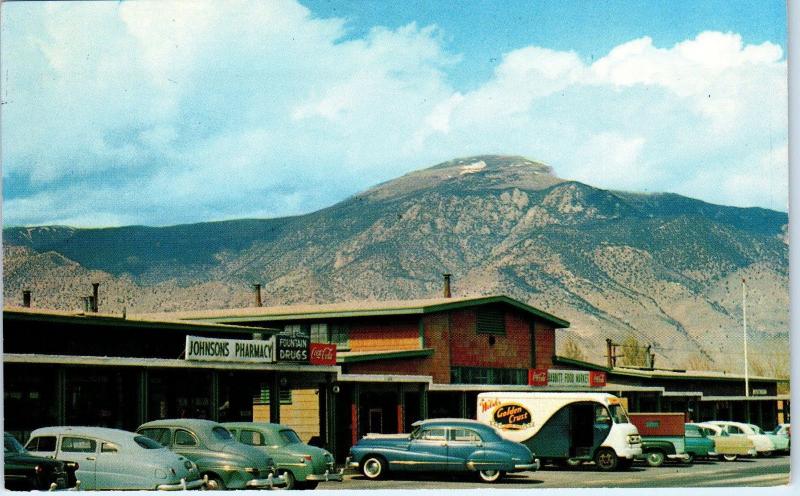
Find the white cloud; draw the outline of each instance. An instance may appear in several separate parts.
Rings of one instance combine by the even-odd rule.
[[[2,57],[4,62],[2,160],[7,186],[4,216],[10,223],[49,223],[57,210],[61,219],[86,219],[157,224],[261,214],[282,215],[318,208],[411,170],[455,157],[481,153],[521,154],[549,163],[563,176],[603,187],[671,191],[724,203],[785,209],[787,174],[786,62],[777,44],[748,45],[737,33],[706,32],[670,47],[656,47],[648,36],[621,44],[590,65],[575,53],[530,46],[506,52],[488,80],[470,92],[455,88],[447,73],[460,57],[445,50],[439,28],[412,24],[395,29],[376,27],[362,37],[348,38],[344,19],[316,19],[307,8],[289,0],[269,2],[204,3],[164,2],[9,4],[4,10]],[[768,195],[745,195],[747,184],[758,184]],[[253,200],[241,207],[243,192]]]

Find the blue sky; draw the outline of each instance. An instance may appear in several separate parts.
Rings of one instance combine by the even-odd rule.
[[[609,189],[674,192],[715,203],[787,210],[788,198],[786,19],[784,2],[707,2],[357,1],[303,0],[259,2],[170,2],[3,3],[2,8],[2,112],[3,220],[5,225],[67,224],[76,226],[161,225],[250,217],[272,217],[312,212],[386,180],[457,157],[487,153],[517,154],[547,163],[562,177]]]

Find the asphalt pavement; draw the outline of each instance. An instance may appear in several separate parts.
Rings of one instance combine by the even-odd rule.
[[[697,461],[693,464],[666,464],[657,468],[638,463],[628,470],[607,473],[596,471],[592,463],[571,469],[546,467],[538,471],[509,474],[498,483],[488,484],[479,482],[469,474],[450,475],[438,474],[390,473],[386,479],[375,481],[368,480],[359,473],[346,473],[342,483],[321,483],[319,489],[349,490],[390,489],[485,489],[489,488],[506,489],[627,487],[687,487],[774,486],[788,484],[790,460],[789,456],[774,456],[769,458],[741,459],[734,462],[712,461]]]

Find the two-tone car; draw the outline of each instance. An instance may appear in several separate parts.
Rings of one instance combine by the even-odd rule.
[[[277,473],[285,477],[287,489],[315,489],[319,482],[342,481],[343,477],[341,472],[336,472],[333,455],[324,449],[303,443],[296,431],[285,425],[262,422],[232,422],[223,424],[232,434],[235,439],[244,444],[252,446],[262,451],[273,459],[277,469]]]
[[[771,431],[765,431],[761,429],[761,428],[754,424],[747,424],[752,428],[755,433],[767,436],[773,444],[775,448],[776,453],[789,454],[789,440],[788,436],[780,435],[775,433]]]
[[[685,451],[689,458],[688,463],[692,463],[697,458],[701,458],[706,459],[717,456],[715,449],[715,443],[713,439],[706,434],[709,432],[696,424],[688,423],[684,425],[685,435]]]
[[[66,462],[32,455],[10,433],[4,433],[4,476],[5,488],[9,490],[51,490],[64,489],[75,486],[74,477],[71,483]]]
[[[285,478],[275,475],[275,467],[272,459],[254,447],[245,445],[235,440],[230,432],[219,423],[203,419],[163,419],[144,423],[137,429],[138,433],[183,456],[195,463],[201,475],[206,478],[208,488],[213,490],[232,489],[262,489],[285,486]]]
[[[413,423],[415,428],[411,434],[367,435],[351,448],[347,463],[349,467],[360,471],[368,479],[384,478],[391,471],[417,471],[451,473],[475,473],[482,482],[494,482],[500,480],[506,473],[538,470],[540,464],[531,451],[523,444],[505,439],[492,427],[474,420],[460,419],[431,419]]]
[[[740,456],[748,456],[752,457],[756,456],[756,450],[753,441],[743,436],[731,436],[723,427],[710,423],[702,422],[700,423],[690,423],[686,425],[694,425],[705,432],[706,436],[714,441],[715,451],[721,460],[728,461],[735,461]]]
[[[87,490],[166,490],[199,489],[205,484],[196,467],[190,460],[171,452],[144,436],[117,429],[94,427],[78,427],[63,426],[41,428],[33,431],[25,449],[37,455],[77,464],[76,476],[80,482],[80,488]]]
[[[775,450],[775,446],[768,436],[756,432],[749,424],[731,421],[710,421],[709,423],[720,426],[724,430],[730,435],[734,437],[745,437],[752,440],[758,456],[770,456]]]

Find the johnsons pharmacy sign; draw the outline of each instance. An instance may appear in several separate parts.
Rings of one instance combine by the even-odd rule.
[[[193,336],[186,336],[186,345],[185,354],[186,360],[205,361],[214,361],[260,363],[272,363],[276,362],[275,346],[276,342],[275,335],[265,340],[243,340],[208,338]]]

